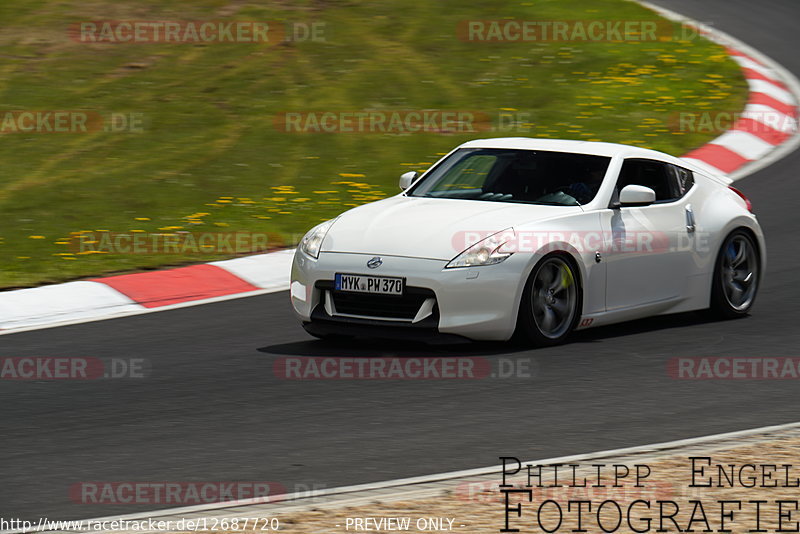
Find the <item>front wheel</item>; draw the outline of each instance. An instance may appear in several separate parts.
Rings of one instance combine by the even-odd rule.
[[[538,346],[551,346],[562,342],[574,328],[579,316],[581,294],[575,271],[571,263],[561,255],[552,255],[544,258],[536,265],[526,283],[521,302],[517,332]]]
[[[710,307],[711,312],[718,317],[729,318],[734,318],[746,315],[754,302],[758,287],[760,272],[760,259],[754,239],[748,233],[742,230],[736,230],[727,237],[720,250],[716,263],[713,277]]]

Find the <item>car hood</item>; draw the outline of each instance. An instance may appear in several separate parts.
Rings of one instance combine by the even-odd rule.
[[[344,213],[337,219],[329,231],[322,245],[322,252],[340,252],[450,260],[461,252],[479,236],[484,237],[508,228],[533,222],[583,212],[579,206],[553,206],[453,199],[410,197],[400,195],[355,208]]]

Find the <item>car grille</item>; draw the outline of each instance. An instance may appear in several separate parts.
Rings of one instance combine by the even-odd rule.
[[[327,290],[332,299],[336,314],[353,315],[385,319],[414,320],[424,301],[430,298],[435,298],[435,293],[431,290],[425,288],[411,287],[406,287],[403,295],[387,295],[334,291],[332,282],[317,282],[317,288]]]

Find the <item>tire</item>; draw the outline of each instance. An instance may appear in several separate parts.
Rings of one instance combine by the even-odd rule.
[[[760,261],[759,250],[751,234],[742,229],[737,229],[727,236],[720,249],[715,265],[713,276],[709,311],[715,317],[728,319],[742,317],[747,315],[755,300],[760,280]]]
[[[526,283],[521,300],[516,332],[519,337],[537,346],[552,346],[562,343],[574,329],[581,315],[582,294],[576,269],[568,256],[561,254],[552,254],[543,258],[533,269]]]

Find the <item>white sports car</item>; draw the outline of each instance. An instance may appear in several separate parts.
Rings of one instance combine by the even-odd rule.
[[[401,194],[352,209],[309,230],[296,250],[291,273],[291,305],[307,331],[317,337],[352,335],[413,338],[454,335],[476,340],[507,340],[516,334],[542,346],[560,342],[574,330],[661,314],[708,309],[725,318],[746,315],[754,301],[766,260],[763,235],[747,197],[730,186],[729,179],[664,153],[620,144],[525,138],[504,138],[469,141],[446,155],[421,176],[411,172],[400,176]]]

